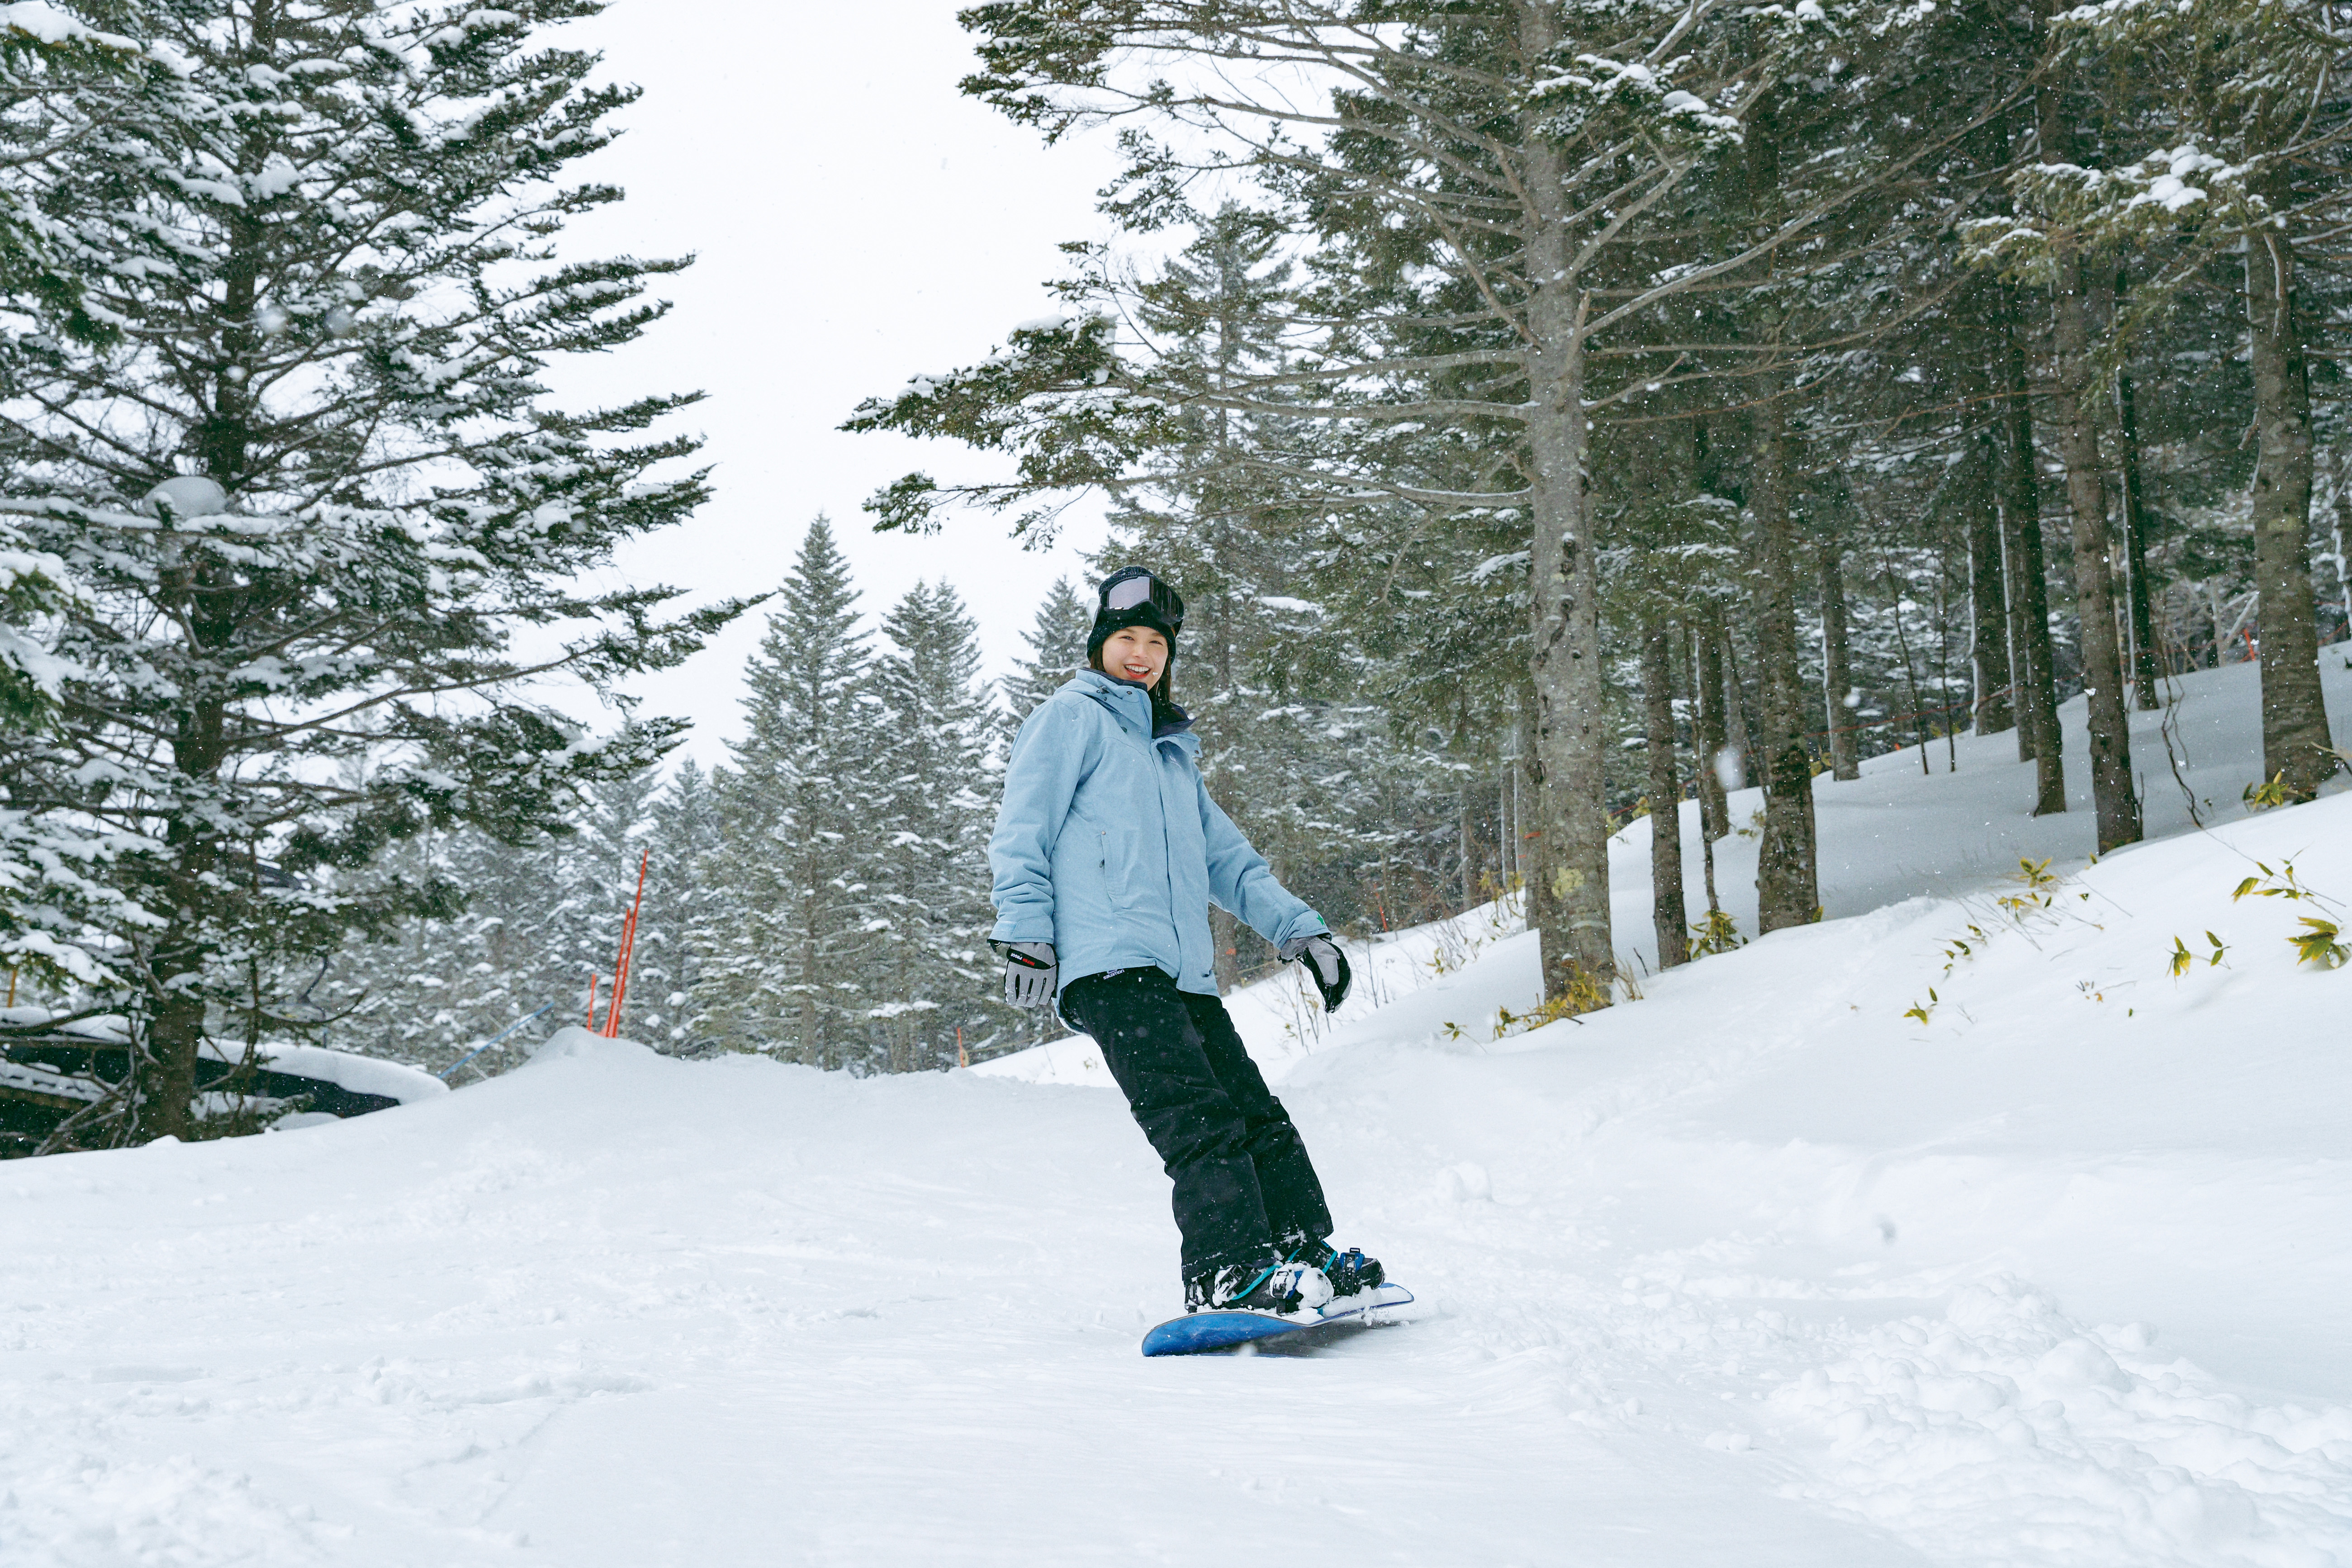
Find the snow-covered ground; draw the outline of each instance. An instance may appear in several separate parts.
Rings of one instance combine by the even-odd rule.
[[[2352,970],[2298,965],[2286,939],[2305,915],[2352,923],[2352,795],[2248,819],[2236,805],[2252,748],[2212,691],[2199,764],[2217,824],[2081,868],[2089,814],[2031,823],[2005,739],[1961,742],[1961,772],[1919,778],[1915,753],[1822,795],[1828,921],[1652,979],[1640,1004],[1497,1039],[1496,1009],[1526,1005],[1533,963],[1505,919],[1410,933],[1371,956],[1372,1006],[1303,1037],[1274,982],[1236,1006],[1313,1148],[1345,1228],[1423,1297],[1404,1321],[1292,1354],[1143,1361],[1136,1340],[1176,1306],[1164,1178],[1115,1094],[1024,1078],[1087,1077],[1083,1039],[973,1072],[860,1082],[744,1058],[687,1063],[567,1030],[524,1070],[421,1104],[279,1136],[0,1165],[0,1564],[685,1565],[1343,1562],[1447,1565],[2089,1564],[2313,1568],[2352,1563]],[[1646,926],[1646,845],[1624,846],[1620,921]],[[2231,893],[2285,863],[2334,905]],[[2000,877],[2022,853],[2070,874],[2038,895]]]

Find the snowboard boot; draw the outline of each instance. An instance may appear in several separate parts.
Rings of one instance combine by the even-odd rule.
[[[1367,1257],[1359,1247],[1338,1252],[1328,1242],[1312,1239],[1292,1256],[1318,1268],[1328,1279],[1336,1298],[1350,1297],[1375,1289],[1383,1283],[1386,1276],[1379,1260]]]
[[[1187,1312],[1205,1310],[1250,1310],[1288,1315],[1318,1310],[1334,1298],[1333,1283],[1318,1269],[1307,1263],[1276,1259],[1262,1265],[1235,1266],[1219,1269],[1205,1279],[1187,1282]]]

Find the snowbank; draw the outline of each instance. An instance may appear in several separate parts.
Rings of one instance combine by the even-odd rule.
[[[434,1075],[406,1065],[317,1047],[281,1042],[262,1044],[256,1054],[265,1069],[334,1085],[352,1093],[381,1097],[409,1104],[447,1094],[450,1087]],[[235,1063],[245,1059],[241,1046],[207,1039],[201,1048],[212,1059]]]
[[[578,1025],[560,1027],[532,1051],[523,1066],[551,1065],[561,1062],[602,1060],[635,1061],[657,1055],[648,1047],[629,1039],[605,1037]]]

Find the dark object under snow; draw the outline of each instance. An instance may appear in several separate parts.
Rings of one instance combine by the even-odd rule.
[[[1184,1354],[1222,1350],[1340,1323],[1368,1324],[1380,1310],[1411,1304],[1415,1298],[1402,1286],[1385,1284],[1356,1296],[1337,1298],[1318,1310],[1287,1316],[1247,1310],[1215,1310],[1192,1313],[1154,1326],[1142,1340],[1141,1352],[1146,1356]]]
[[[446,1092],[446,1088],[421,1071],[319,1047],[283,1047],[252,1066],[209,1047],[195,1063],[197,1094],[233,1094],[257,1112],[290,1110],[347,1118],[389,1109],[432,1092]],[[37,1145],[66,1121],[119,1088],[131,1068],[130,1046],[120,1037],[120,1020],[81,1020],[79,1029],[18,1037],[0,1045],[0,1155]]]
[[[1325,1196],[1299,1133],[1248,1056],[1219,997],[1180,991],[1163,970],[1147,967],[1084,977],[1064,988],[1062,1016],[1094,1038],[1136,1118],[1173,1182],[1172,1210],[1182,1237],[1182,1270],[1189,1296],[1202,1300],[1219,1269],[1245,1267],[1254,1274],[1308,1242],[1320,1242],[1333,1228]]]

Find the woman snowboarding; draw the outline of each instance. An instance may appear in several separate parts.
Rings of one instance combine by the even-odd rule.
[[[1102,583],[1084,669],[1027,717],[1012,751],[990,852],[997,920],[991,942],[1006,960],[1005,1000],[1028,1008],[1057,1001],[1063,1018],[1092,1037],[1172,1181],[1188,1311],[1221,1307],[1296,1313],[1381,1285],[1381,1267],[1357,1249],[1335,1250],[1324,1194],[1298,1132],[1249,1058],[1219,997],[1206,906],[1212,901],[1256,929],[1288,961],[1302,961],[1331,1011],[1350,986],[1349,964],[1320,916],[1283,888],[1202,785],[1190,718],[1170,698],[1170,677],[1184,608],[1178,593],[1145,568],[1127,566]]]

